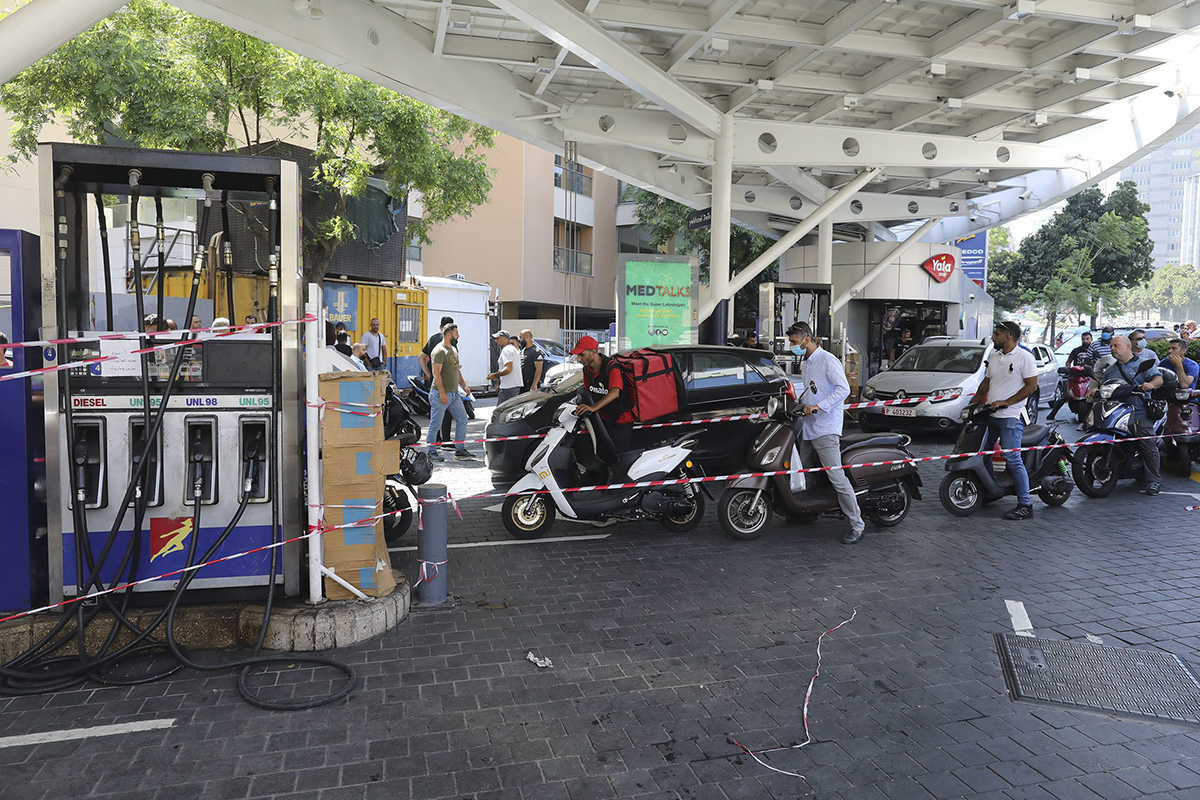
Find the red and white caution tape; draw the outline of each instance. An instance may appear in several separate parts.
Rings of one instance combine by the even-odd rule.
[[[812,743],[812,738],[808,722],[808,714],[811,697],[815,683],[820,674],[820,670],[822,659],[822,644],[824,638],[855,619],[857,612],[857,608],[853,611],[852,616],[820,635],[817,642],[817,661],[814,673],[807,688],[802,711],[803,726],[806,734],[806,740],[798,744],[757,750],[752,750],[743,745],[734,738],[730,737],[734,744],[740,748],[742,752],[752,757],[757,763],[774,772],[781,774],[804,779],[802,774],[779,769],[771,765],[759,757],[764,754],[783,750],[800,749]]]
[[[448,560],[437,562],[433,562],[421,559],[418,559],[418,579],[412,586],[414,589],[421,584],[437,577],[440,573],[440,567],[444,566],[448,564]]]
[[[1187,506],[1183,509],[1186,511],[1200,511],[1200,505],[1195,505],[1191,506]]]
[[[158,336],[174,336],[186,333],[217,333],[223,335],[242,333],[255,333],[278,326],[316,321],[315,315],[307,315],[301,318],[272,322],[257,323],[239,326],[206,327],[181,329],[167,331],[111,333],[43,340],[34,340],[3,344],[3,349],[44,347],[100,341],[129,340],[139,340],[143,337],[150,338]]]
[[[732,421],[753,420],[768,418],[765,413],[737,415],[669,422],[635,424],[634,429],[661,428],[688,426]],[[907,405],[917,404],[928,401],[943,401],[957,398],[963,395],[959,394],[919,396],[908,398],[843,404],[843,410],[853,410],[886,406]]]
[[[445,440],[433,443],[433,446],[450,445],[507,441],[540,439],[545,438],[546,434],[535,434],[481,438],[458,440]],[[409,447],[416,448],[426,448],[432,446],[427,442],[420,442],[409,445]]]
[[[379,404],[367,404],[343,402],[320,399],[316,402],[306,402],[306,407],[318,409],[319,414],[319,418],[323,420],[326,410],[349,415],[354,415],[369,418],[374,418],[380,415],[381,411],[369,412],[356,411],[351,408],[342,408],[339,406],[349,406],[365,408],[379,408]]]
[[[962,393],[923,396],[900,398],[889,400],[860,402],[844,404],[843,408],[847,410],[854,410],[887,406],[917,404],[928,401],[933,402],[945,401],[961,397]]]

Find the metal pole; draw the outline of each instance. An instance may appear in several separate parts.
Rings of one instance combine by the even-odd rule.
[[[712,210],[710,230],[709,298],[713,305],[711,311],[700,315],[701,320],[707,318],[712,311],[717,311],[711,322],[709,335],[713,344],[725,344],[728,336],[729,320],[732,316],[731,304],[734,292],[730,290],[730,244],[734,119],[732,114],[726,114],[721,117],[719,136],[715,140],[714,154],[715,162],[712,173]],[[721,305],[727,299],[729,303]]]
[[[844,185],[809,216],[800,222],[789,232],[782,237],[731,280],[727,296],[732,296],[739,290],[756,278],[762,271],[781,256],[824,219],[845,203],[878,173],[877,167],[865,170]],[[711,297],[703,304],[700,315],[703,319],[711,313],[716,304],[716,297]]]
[[[834,302],[831,309],[833,315],[844,306],[876,278],[882,272],[909,249],[920,241],[922,237],[941,221],[940,216],[928,220],[902,242],[897,243],[895,247],[891,248],[886,256],[878,262],[848,290],[840,295]]]
[[[439,605],[446,602],[448,593],[447,496],[446,485],[428,483],[418,487],[418,512],[421,522],[417,545],[418,570],[417,581],[417,600],[423,605]]]
[[[820,222],[818,229],[818,259],[817,282],[823,284],[833,284],[832,271],[833,223],[832,217],[827,217]]]
[[[308,524],[309,531],[315,531],[321,522],[323,497],[321,487],[320,426],[317,349],[322,346],[325,320],[323,307],[319,300],[320,290],[316,283],[309,283],[307,300],[305,306],[306,314],[314,316],[316,320],[305,323],[305,377],[306,415],[306,444]],[[322,577],[323,555],[323,535],[318,533],[308,538],[309,603],[315,605],[324,602]]]

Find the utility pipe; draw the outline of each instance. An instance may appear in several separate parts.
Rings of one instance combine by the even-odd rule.
[[[307,289],[306,314],[313,319],[305,324],[305,384],[306,406],[306,452],[308,531],[316,531],[321,522],[323,497],[321,486],[319,393],[318,388],[318,350],[324,345],[325,314],[320,298],[320,289],[316,283],[309,283]],[[324,602],[322,577],[323,571],[323,534],[317,533],[308,539],[308,557],[309,603],[315,605]]]
[[[725,297],[718,297],[714,291],[701,307],[700,318],[705,319],[710,315],[720,299],[732,298],[742,288],[748,284],[792,246],[844,203],[848,201],[880,171],[876,168],[869,168],[860,173],[842,187],[811,214],[781,238],[731,280]]]
[[[923,237],[942,220],[939,216],[928,220],[903,241],[898,243],[860,279],[848,290],[840,295],[832,305],[831,314],[835,313],[839,310],[864,289],[889,266],[897,259],[904,255],[911,247],[920,242]]]

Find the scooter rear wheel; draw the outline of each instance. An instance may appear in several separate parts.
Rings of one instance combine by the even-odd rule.
[[[552,525],[555,518],[555,507],[546,495],[538,494],[525,494],[506,497],[502,507],[502,517],[504,525],[511,535],[519,539],[540,539]]]
[[[723,492],[718,505],[718,519],[724,531],[733,538],[744,540],[754,540],[764,533],[772,518],[773,513],[769,495],[766,491],[751,489],[730,489]]]
[[[891,527],[897,525],[905,519],[911,507],[911,498],[908,484],[902,480],[897,488],[902,497],[902,504],[897,508],[888,512],[877,511],[867,515],[869,519],[880,527]]]
[[[702,520],[706,510],[705,499],[701,491],[697,488],[692,496],[693,506],[690,513],[678,516],[667,516],[662,519],[662,524],[665,529],[672,532],[687,532],[696,528]]]
[[[383,512],[390,515],[383,518],[385,538],[389,544],[401,539],[410,528],[413,514],[412,510],[408,505],[408,498],[401,493],[386,489],[383,500]]]
[[[1114,491],[1119,480],[1118,465],[1112,450],[1117,445],[1101,445],[1079,449],[1072,460],[1072,476],[1075,483],[1083,493],[1090,497],[1097,498],[1106,497]]]
[[[939,491],[939,497],[944,508],[953,515],[960,517],[967,517],[973,515],[984,504],[983,496],[979,486],[974,478],[965,474],[949,473],[942,482]]]
[[[1163,463],[1170,468],[1173,473],[1181,477],[1190,477],[1192,473],[1192,467],[1193,453],[1190,445],[1186,443],[1180,443],[1172,447],[1164,447]]]

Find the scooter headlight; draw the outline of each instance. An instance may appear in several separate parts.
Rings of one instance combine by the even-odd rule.
[[[972,410],[972,406],[967,406],[962,409],[960,413],[960,419],[966,422],[970,418]]]
[[[1129,432],[1131,415],[1126,414],[1122,416],[1114,423],[1113,427],[1117,430],[1127,433]]]
[[[780,403],[779,398],[773,397],[768,400],[766,407],[766,412],[768,416],[773,417],[780,411]]]
[[[764,455],[762,461],[763,464],[768,464],[773,463],[780,453],[781,448],[780,446],[776,446],[767,451]]]
[[[527,402],[519,405],[507,411],[503,415],[503,422],[513,422],[521,419],[535,412],[540,405],[535,402]]]
[[[1113,383],[1107,383],[1100,387],[1099,392],[1100,397],[1105,400],[1111,399],[1112,395],[1119,384]]]

